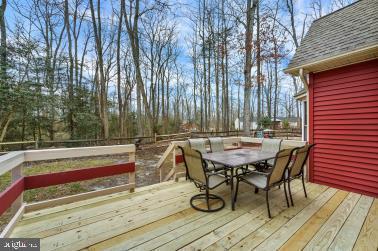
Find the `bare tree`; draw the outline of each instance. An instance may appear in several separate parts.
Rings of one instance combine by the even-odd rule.
[[[244,88],[244,107],[243,111],[244,117],[243,123],[244,131],[245,136],[250,135],[251,116],[250,109],[251,105],[250,105],[252,85],[252,78],[251,74],[252,62],[252,56],[253,44],[252,46],[253,36],[254,19],[256,8],[257,8],[258,0],[247,0],[247,10],[246,14],[247,16],[246,20],[245,43],[245,53],[244,76],[245,83]]]
[[[101,15],[101,11],[100,0],[97,1],[97,10],[95,11],[94,7],[93,0],[89,0],[94,35],[97,59],[97,66],[98,74],[96,74],[96,81],[98,85],[99,101],[99,111],[102,127],[102,132],[105,139],[109,139],[109,127],[107,101],[107,89],[105,77],[105,73],[103,55],[102,30]]]

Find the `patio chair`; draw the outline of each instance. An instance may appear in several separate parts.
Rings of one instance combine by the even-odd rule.
[[[301,178],[302,182],[302,184],[305,196],[307,199],[307,196],[304,179],[304,174],[303,170],[307,160],[310,151],[314,145],[315,144],[309,144],[302,147],[296,149],[294,157],[294,160],[289,167],[287,173],[287,175],[286,179],[288,183],[288,187],[289,191],[290,199],[292,206],[294,206],[291,190],[290,182],[294,179],[299,178]]]
[[[211,152],[223,152],[224,150],[224,143],[222,138],[220,137],[209,137],[208,139],[210,143]],[[230,176],[226,167],[220,164],[212,163],[217,171],[223,169],[224,171],[223,175],[227,178]],[[227,184],[229,183],[227,182],[226,182]]]
[[[264,138],[262,142],[261,149],[261,151],[272,153],[274,153],[274,154],[280,151],[280,150],[282,139],[274,139]],[[274,159],[271,159],[263,162],[259,162],[251,165],[258,171],[262,171],[260,172],[267,171],[265,170],[272,167],[274,163]]]
[[[198,138],[194,139],[188,139],[189,147],[198,151],[202,154],[207,153],[206,145],[205,143],[205,139],[201,138]],[[208,165],[208,169],[213,171],[224,170],[224,166],[223,165],[210,162],[206,161],[206,162]]]
[[[266,192],[266,197],[267,209],[269,218],[271,218],[271,214],[269,204],[268,193],[271,188],[277,186],[281,185],[283,182],[287,207],[289,207],[288,195],[287,194],[284,176],[284,174],[287,169],[294,151],[296,149],[286,149],[278,152],[275,157],[273,167],[267,173],[263,172],[253,171],[249,173],[237,175],[237,179],[236,190],[234,199],[236,203],[236,200],[239,187],[239,183],[242,182],[246,183],[255,187],[255,193],[257,193],[259,188]]]
[[[220,175],[216,172],[210,172],[207,168],[207,164],[203,161],[201,152],[198,151],[189,147],[179,147],[182,151],[185,165],[187,173],[189,180],[193,181],[196,187],[201,191],[205,190],[207,192],[194,195],[190,200],[190,204],[194,209],[205,212],[213,212],[221,210],[225,205],[225,201],[221,197],[214,194],[210,194],[209,191],[217,187],[226,182],[226,178]],[[205,200],[207,207],[206,209],[194,205],[194,202],[199,200]],[[220,202],[220,205],[212,209],[210,201],[216,201]]]
[[[209,137],[208,139],[210,143],[210,147],[212,152],[223,152],[224,150],[224,143],[222,138],[220,137]]]
[[[261,151],[268,152],[276,153],[280,151],[280,150],[282,139],[274,139],[264,138],[262,142]],[[272,160],[268,160],[267,163],[269,167],[272,167],[274,163],[274,159],[270,159]]]
[[[205,140],[206,139],[201,138],[198,138],[194,139],[188,139],[188,141],[190,148],[194,149],[202,153],[202,154],[207,153],[206,145]]]

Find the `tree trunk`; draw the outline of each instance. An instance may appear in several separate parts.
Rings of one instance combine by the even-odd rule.
[[[246,52],[244,70],[244,78],[245,82],[244,91],[244,106],[243,111],[244,115],[243,126],[245,136],[250,136],[251,115],[250,111],[251,103],[250,105],[251,100],[252,80],[251,76],[252,60],[252,41],[253,35],[254,17],[257,4],[257,0],[251,0],[247,0],[247,23],[246,27],[245,48]]]
[[[97,15],[98,25],[97,23],[94,9],[93,0],[89,0],[91,13],[93,29],[95,41],[99,75],[98,81],[99,85],[99,100],[100,116],[102,124],[102,131],[104,140],[109,138],[109,127],[107,107],[107,86],[106,86],[104,70],[102,37],[101,30],[102,32],[101,22],[100,0],[97,1]]]
[[[7,0],[2,0],[2,2],[0,8],[0,37],[1,35],[0,42],[0,81],[4,81],[6,79],[7,63],[7,43],[6,32],[5,13],[7,4]]]
[[[134,14],[130,13],[128,14],[124,5],[123,4],[123,9],[125,20],[128,36],[130,41],[133,61],[134,63],[136,79],[137,88],[139,92],[142,97],[142,101],[144,106],[144,111],[147,116],[148,128],[150,136],[156,131],[155,125],[153,123],[153,118],[148,101],[147,96],[145,89],[141,72],[140,59],[140,49],[138,29],[138,24],[140,16],[139,7],[140,0],[135,0],[135,7]],[[130,1],[131,5],[134,1]]]
[[[73,70],[74,66],[74,62],[72,52],[72,44],[71,33],[70,18],[68,4],[68,0],[64,0],[64,18],[65,24],[68,43],[69,65],[68,87],[68,120],[69,127],[70,137],[72,140],[75,136],[74,135],[74,108],[75,104],[74,99],[73,77],[74,73]]]
[[[117,66],[117,92],[118,104],[119,116],[118,121],[119,133],[119,137],[123,137],[124,135],[124,124],[125,118],[123,108],[122,90],[121,85],[121,42],[122,24],[123,12],[121,11],[119,15],[118,29],[117,36],[116,62]],[[120,1],[121,3],[121,10],[124,3],[124,1]],[[126,101],[125,99],[125,103],[127,103]]]
[[[256,41],[257,45],[256,61],[257,65],[257,111],[257,118],[258,128],[260,128],[260,123],[262,115],[262,93],[261,88],[262,90],[261,75],[261,54],[260,35],[260,20],[259,7],[259,3],[257,3],[256,11],[257,21],[257,37]]]

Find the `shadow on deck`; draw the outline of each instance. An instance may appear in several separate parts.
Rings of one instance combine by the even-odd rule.
[[[264,193],[254,194],[252,187],[241,184],[235,212],[230,210],[230,189],[225,184],[212,192],[220,195],[226,200],[226,207],[217,213],[204,213],[193,210],[189,204],[190,197],[199,191],[188,181],[167,182],[137,189],[135,193],[122,192],[37,211],[25,213],[12,232],[11,237],[26,237],[41,238],[41,250],[77,250],[81,249],[92,250],[150,250],[154,249],[167,250],[185,249],[190,250],[249,250],[253,249],[270,250],[326,249],[341,250],[378,250],[378,200],[373,198],[314,184],[307,184],[309,198],[305,198],[299,181],[293,181],[294,206],[287,209],[282,188],[271,191],[270,201],[273,219],[268,219]]]

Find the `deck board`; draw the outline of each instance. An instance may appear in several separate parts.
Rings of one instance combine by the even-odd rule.
[[[359,250],[357,251],[368,250],[378,250],[378,199],[376,198],[373,203],[366,218],[363,226],[360,232],[357,240],[354,246],[353,250]]]
[[[229,187],[225,185],[218,188],[213,192],[223,197],[226,202],[226,208],[215,213],[204,213],[192,209],[189,204],[190,197],[198,192],[194,185],[186,181],[163,183],[139,189],[134,193],[122,192],[59,206],[26,213],[13,230],[10,237],[30,237],[41,238],[41,250],[177,250],[249,250],[253,249],[268,250],[291,250],[319,248],[329,248],[337,250],[376,250],[378,246],[377,226],[378,208],[377,199],[343,191],[316,184],[307,184],[309,198],[304,198],[301,181],[294,181],[292,188],[295,206],[287,208],[282,187],[271,191],[270,202],[273,219],[268,219],[264,193],[254,194],[253,188],[245,184],[241,185],[235,211],[230,210],[230,194]]]
[[[240,242],[236,245],[229,250],[251,250],[255,248],[266,239],[276,231],[282,226],[290,219],[300,212],[301,210],[315,200],[318,196],[322,195],[324,191],[326,191],[325,195],[328,196],[328,194],[325,187],[317,187],[309,191],[308,198],[305,200],[297,200],[300,198],[294,196],[297,202],[295,207],[291,207],[283,211],[278,215],[271,219],[265,224],[259,228],[255,231],[251,233]],[[329,193],[333,193],[332,189]]]
[[[338,233],[361,196],[361,195],[353,193],[349,193],[347,197],[335,211],[333,214],[317,233],[313,238],[306,246],[303,250],[324,250],[328,249],[336,235]]]
[[[288,238],[288,236],[292,236],[301,226],[325,204],[329,199],[333,197],[336,192],[336,189],[328,189],[311,203],[296,215],[292,218],[284,225],[278,230],[267,238],[266,238],[264,242],[259,245],[256,249],[259,250],[265,250],[269,249],[272,250],[276,250],[284,244]]]
[[[321,227],[328,219],[333,213],[340,204],[346,197],[349,193],[345,191],[338,191],[332,198],[303,225],[290,237],[289,237],[284,245],[280,247],[280,250],[285,251],[298,250],[302,250],[313,237]]]

